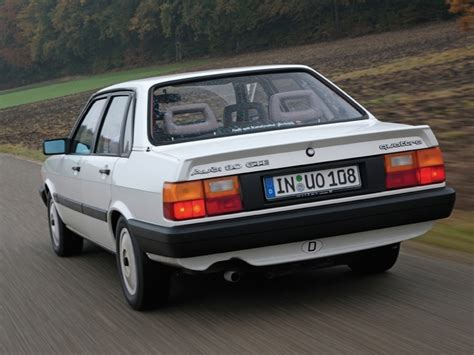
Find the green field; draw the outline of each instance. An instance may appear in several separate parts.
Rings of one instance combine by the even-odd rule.
[[[199,61],[192,61],[148,67],[116,72],[112,72],[98,75],[79,77],[69,80],[62,79],[48,83],[41,83],[29,86],[15,88],[10,90],[0,91],[0,109],[41,101],[88,91],[104,87],[125,81],[161,75],[181,70],[187,70],[195,66],[205,63],[204,59]]]

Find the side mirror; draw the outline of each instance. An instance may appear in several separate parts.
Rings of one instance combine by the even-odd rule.
[[[47,140],[43,141],[43,154],[46,155],[53,155],[66,154],[68,151],[69,141],[70,140],[66,138],[64,139],[57,139]]]

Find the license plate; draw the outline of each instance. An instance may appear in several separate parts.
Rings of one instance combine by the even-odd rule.
[[[303,173],[278,176],[270,176],[264,177],[264,188],[266,199],[271,200],[290,197],[306,197],[321,194],[328,194],[340,190],[360,188],[361,184],[359,169],[357,165],[337,168],[305,172]]]

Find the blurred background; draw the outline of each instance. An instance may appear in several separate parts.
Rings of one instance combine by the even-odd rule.
[[[453,217],[438,224],[435,230],[414,242],[432,244],[473,254],[474,208],[472,176],[473,171],[474,99],[474,6],[471,0],[213,0],[0,0],[0,152],[22,155],[35,160],[43,160],[40,149],[43,138],[66,136],[87,99],[96,89],[121,81],[169,73],[238,66],[285,63],[306,64],[316,69],[340,86],[381,120],[413,124],[428,124],[433,128],[443,150],[448,172],[448,183],[456,188],[458,197]]]

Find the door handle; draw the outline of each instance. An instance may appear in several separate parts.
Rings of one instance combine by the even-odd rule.
[[[101,174],[109,175],[111,171],[111,170],[107,168],[102,168],[104,169],[100,169],[99,172]]]
[[[76,172],[80,172],[80,168],[81,170],[80,166],[74,166],[73,165],[72,170]]]

